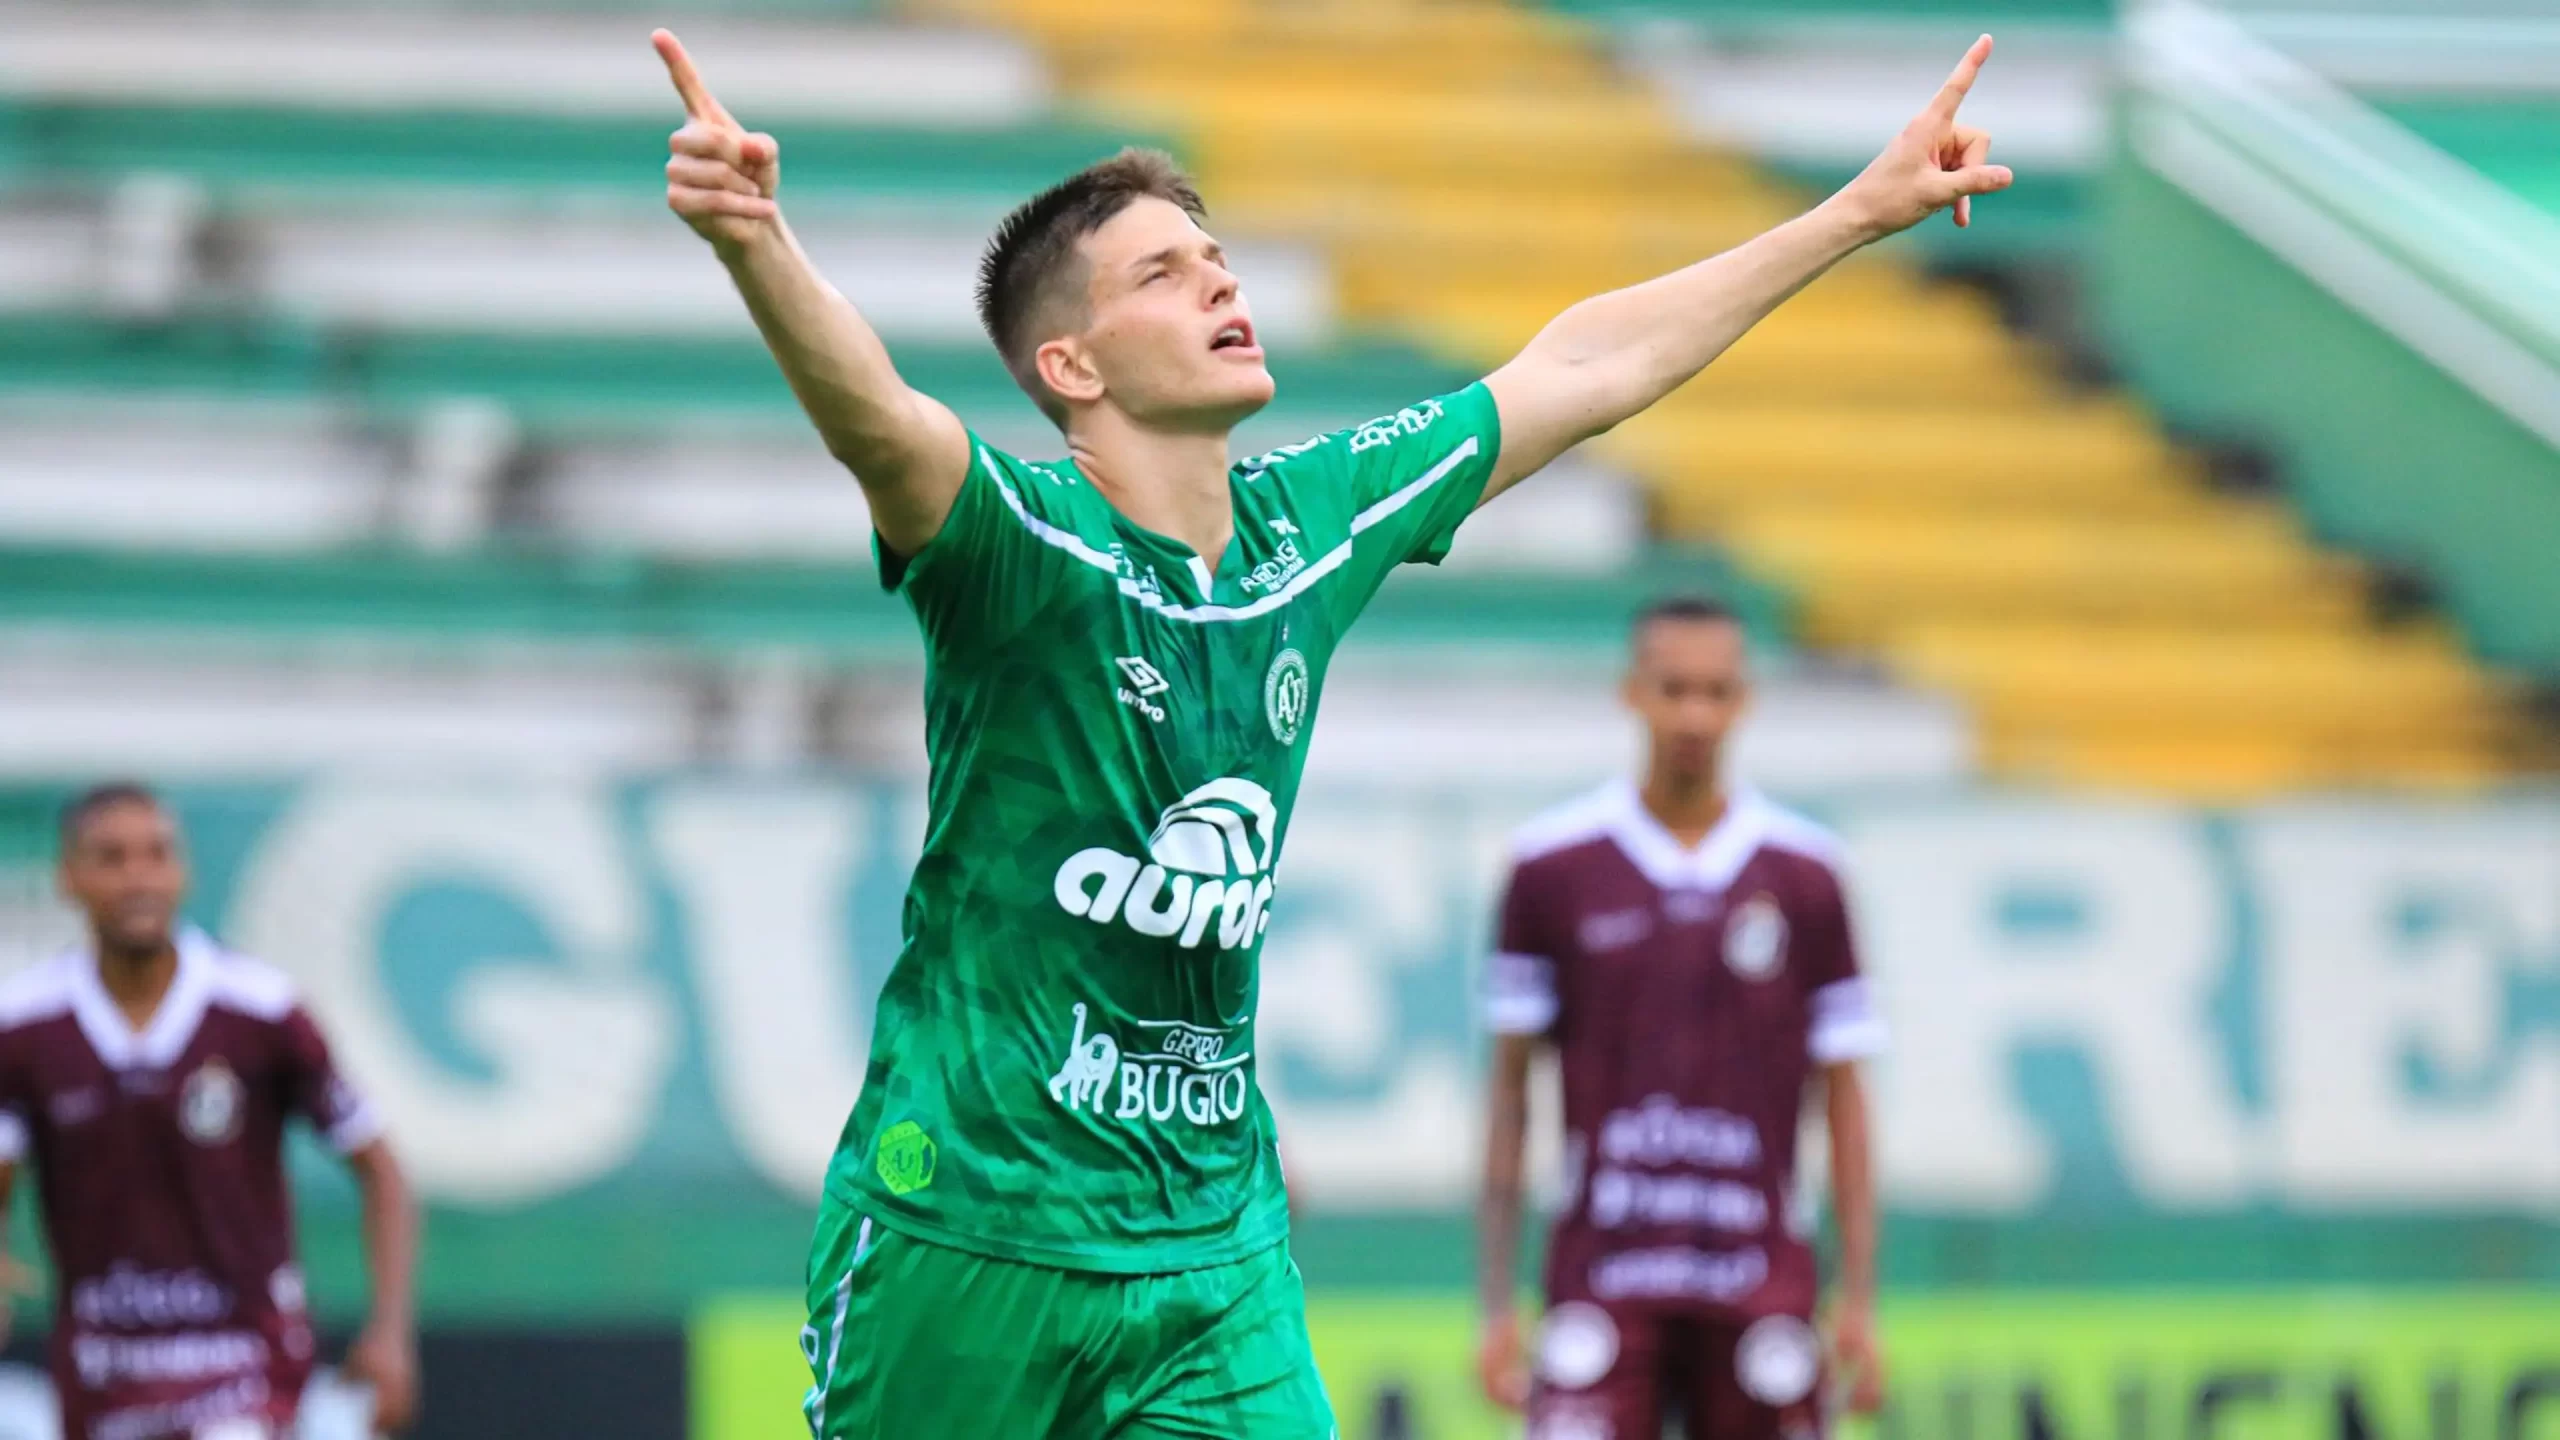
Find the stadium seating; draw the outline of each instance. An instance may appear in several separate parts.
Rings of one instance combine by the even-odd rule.
[[[656,643],[693,633],[857,652],[889,612],[836,565],[865,556],[863,505],[810,438],[721,277],[657,205],[654,171],[672,106],[628,22],[602,14],[489,15],[486,34],[404,10],[318,7],[260,19],[190,8],[141,33],[68,6],[35,9],[0,60],[0,506],[20,613],[52,617],[229,614],[243,624],[427,633],[442,625]],[[1611,64],[1590,16],[1752,22],[1747,5],[1320,4],[1286,7],[965,0],[889,25],[779,3],[691,29],[696,51],[750,121],[783,132],[794,221],[813,253],[888,333],[907,372],[1009,447],[1051,442],[974,332],[967,262],[991,218],[1030,187],[1129,138],[1170,145],[1197,165],[1249,271],[1283,399],[1240,438],[1257,449],[1464,382],[1577,297],[1678,265],[1784,218],[1804,197],[1698,136],[1694,120]],[[2436,630],[2375,631],[2358,566],[2305,545],[2281,509],[2212,493],[2200,467],[2123,399],[2081,392],[1977,296],[1870,256],[1810,290],[1689,390],[1483,520],[1458,563],[1515,574],[1590,575],[1628,566],[1654,530],[1703,554],[1728,546],[1791,603],[1754,603],[1763,625],[1968,699],[1987,760],[2005,774],[2232,792],[2301,784],[2490,778],[2510,766],[2525,728],[2507,688]],[[1535,591],[1592,636],[1636,582]],[[2386,718],[2349,715],[2358,685],[2419,688]],[[2285,705],[2257,704],[2230,674],[2306,676]],[[1412,634],[1476,609],[1490,591],[1411,614]],[[2052,0],[2035,18],[2085,25],[2075,0]]]
[[[2007,774],[2227,794],[2299,785],[2485,781],[2518,763],[2529,731],[2511,687],[2473,667],[2452,637],[2428,625],[2386,630],[2370,620],[2357,565],[2313,549],[2281,510],[2212,494],[2195,463],[2122,401],[2073,395],[2035,348],[2005,333],[1987,304],[1873,257],[1846,266],[1747,339],[1704,379],[1602,444],[1648,483],[1669,534],[1716,538],[1800,596],[1809,639],[1883,657],[1907,678],[1956,687],[1974,706],[1988,761]],[[1667,108],[1614,73],[1580,31],[1528,7],[1485,3],[1263,7],[1217,0],[1180,9],[1074,0],[993,0],[979,8],[1042,38],[1071,91],[1095,108],[1184,133],[1213,193],[1261,229],[1310,237],[1335,256],[1346,323],[1392,327],[1479,364],[1499,359],[1566,302],[1728,244],[1791,213],[1803,199],[1686,135]]]
[[[304,12],[260,26],[214,12],[175,12],[145,36],[73,10],[36,10],[0,70],[0,391],[14,443],[0,466],[0,514],[25,519],[31,542],[301,550],[382,537],[450,546],[513,530],[599,549],[701,558],[863,557],[868,537],[858,496],[830,476],[723,278],[658,204],[654,173],[672,110],[663,75],[623,21],[497,16],[490,34],[403,13]],[[953,402],[999,444],[1042,449],[1054,439],[984,349],[968,299],[974,250],[994,217],[1026,191],[1123,142],[1166,138],[1057,112],[1038,57],[995,33],[942,27],[705,25],[695,44],[790,139],[789,192],[803,241],[891,338],[910,377]],[[1308,248],[1245,236],[1235,246],[1254,276],[1259,319],[1289,381],[1282,402],[1239,437],[1248,449],[1288,442],[1468,377],[1407,347],[1337,333],[1330,274]],[[1623,563],[1642,536],[1628,490],[1589,468],[1485,554],[1552,569]],[[150,456],[200,455],[206,474],[179,485]],[[66,470],[106,505],[65,502]],[[627,496],[609,480],[647,457]],[[475,475],[420,481],[437,461]],[[419,503],[418,489],[472,492]]]

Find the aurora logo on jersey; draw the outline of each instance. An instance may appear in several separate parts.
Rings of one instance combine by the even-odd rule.
[[[1123,1121],[1147,1120],[1162,1123],[1180,1117],[1200,1126],[1236,1121],[1245,1113],[1250,1083],[1244,1068],[1251,1052],[1227,1053],[1241,1027],[1211,1027],[1184,1021],[1137,1020],[1129,1023],[1143,1035],[1135,1043],[1145,1049],[1125,1053],[1118,1037],[1089,1028],[1090,1008],[1081,1002],[1072,1007],[1074,1027],[1066,1057],[1046,1086],[1053,1100],[1071,1110],[1085,1110]]]
[[[1218,949],[1234,949],[1248,944],[1266,928],[1273,882],[1269,872],[1277,847],[1278,811],[1270,792],[1254,782],[1229,776],[1198,787],[1162,813],[1143,860],[1102,846],[1085,849],[1068,858],[1055,875],[1052,890],[1060,908],[1104,926],[1119,921],[1142,936],[1176,939],[1185,948],[1199,948],[1214,932]]]

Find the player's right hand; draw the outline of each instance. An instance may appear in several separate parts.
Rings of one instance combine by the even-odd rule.
[[[680,41],[669,30],[657,29],[651,38],[686,109],[686,123],[671,135],[667,168],[669,207],[714,247],[733,248],[750,243],[778,221],[778,144],[770,134],[746,131],[708,90]]]
[[[1478,1354],[1478,1376],[1487,1399],[1506,1410],[1517,1412],[1525,1408],[1530,1394],[1530,1378],[1522,1351],[1522,1340],[1516,1312],[1507,1311],[1486,1317]]]

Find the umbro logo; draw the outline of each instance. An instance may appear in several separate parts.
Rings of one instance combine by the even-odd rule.
[[[1143,656],[1116,657],[1114,664],[1123,682],[1116,689],[1117,699],[1155,723],[1161,723],[1166,717],[1166,708],[1155,699],[1169,690],[1169,683],[1159,670]]]

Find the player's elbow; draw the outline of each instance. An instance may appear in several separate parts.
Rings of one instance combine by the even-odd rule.
[[[387,1140],[375,1139],[346,1158],[359,1190],[368,1198],[408,1208],[414,1207],[413,1195],[404,1170]]]

